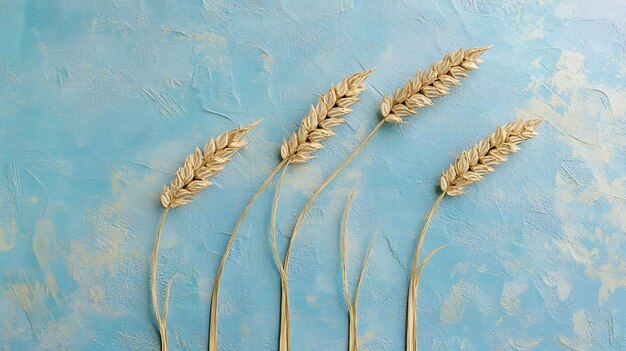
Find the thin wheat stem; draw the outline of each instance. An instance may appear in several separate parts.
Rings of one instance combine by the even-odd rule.
[[[282,277],[283,272],[283,268],[281,260],[278,251],[276,241],[276,215],[279,196],[282,185],[289,163],[287,163],[283,168],[277,186],[275,193],[272,209],[271,224],[271,229],[272,247],[275,260],[278,268]]]
[[[160,309],[158,305],[158,301],[156,287],[157,267],[159,247],[159,243],[164,223],[170,208],[169,206],[165,208],[158,227],[152,256],[151,271],[151,288],[153,309],[158,323],[160,336],[161,340],[161,347],[162,351],[167,351],[167,338],[165,328],[165,326],[163,325],[160,313]]]
[[[348,308],[349,320],[349,351],[358,351],[357,322],[357,307],[360,288],[371,252],[373,246],[374,238],[371,241],[365,258],[361,268],[354,295],[353,300],[351,300],[347,276],[347,248],[346,244],[347,230],[347,219],[349,211],[354,195],[356,187],[356,183],[352,189],[345,206],[342,219],[341,236],[341,249],[342,271],[343,288]]]
[[[417,349],[416,326],[417,288],[419,276],[417,270],[419,259],[419,255],[421,251],[427,230],[431,220],[438,206],[446,193],[443,190],[433,205],[426,219],[419,237],[417,248],[414,254],[409,285],[407,308],[406,351],[416,351]],[[427,257],[423,264],[425,264],[430,257]],[[421,273],[423,265],[420,268],[419,273]]]
[[[355,291],[353,306],[353,307],[356,312],[357,306],[359,293],[361,285],[367,265],[370,256],[374,241],[374,238],[372,238],[364,261],[362,267],[357,284]]]
[[[290,239],[285,258],[284,265],[285,274],[288,274],[289,260],[291,251],[298,231],[306,214],[315,200],[321,193],[340,172],[344,168],[355,158],[369,142],[383,125],[385,124],[385,120],[381,120],[364,140],[343,163],[339,166],[333,172],[322,184],[315,192],[305,205],[298,218],[295,225]]]
[[[217,315],[219,291],[219,286],[224,266],[225,266],[228,256],[234,242],[239,229],[242,224],[245,217],[252,206],[273,178],[288,161],[287,160],[283,160],[276,166],[251,199],[236,223],[235,227],[224,252],[223,256],[217,271],[214,283],[212,295],[211,304],[209,335],[209,351],[218,351],[217,326]]]
[[[353,198],[355,192],[356,184],[352,189],[347,201],[343,214],[341,232],[342,233],[341,240],[341,248],[342,270],[342,276],[344,292],[350,315],[353,313],[353,308],[351,299],[349,291],[348,282],[347,278],[346,247],[347,218],[349,211]]]
[[[439,196],[432,207],[426,219],[423,227],[419,237],[418,244],[416,250],[414,254],[412,267],[411,272],[411,279],[415,277],[418,265],[418,259],[424,242],[425,236],[431,220],[438,206],[443,198],[446,194],[446,192],[442,192]]]
[[[280,320],[279,343],[279,351],[290,351],[290,313],[288,293],[288,282],[284,270],[281,276],[281,313]]]

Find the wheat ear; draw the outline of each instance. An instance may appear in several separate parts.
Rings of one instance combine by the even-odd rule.
[[[467,71],[479,69],[478,64],[482,62],[479,57],[493,46],[487,46],[482,48],[460,49],[451,54],[445,55],[443,59],[435,63],[427,70],[422,75],[419,70],[414,77],[409,79],[403,87],[397,89],[393,95],[385,95],[381,104],[381,113],[383,118],[386,122],[397,123],[403,123],[402,117],[416,114],[416,110],[423,107],[432,105],[431,98],[449,94],[449,88],[460,85],[460,78],[467,77]]]
[[[349,290],[347,276],[346,233],[347,229],[347,219],[349,211],[354,195],[355,187],[353,187],[345,207],[342,220],[341,237],[341,253],[342,265],[341,263],[342,272],[343,288],[346,301],[348,307],[349,319],[349,351],[358,351],[357,318],[357,309],[358,297],[361,284],[373,245],[374,239],[373,237],[371,241],[366,256],[364,260],[356,287],[353,301],[351,300]]]
[[[457,196],[464,193],[464,188],[483,179],[484,175],[493,171],[494,167],[507,160],[507,156],[519,150],[518,144],[532,138],[538,134],[534,130],[541,123],[541,119],[514,121],[497,128],[495,132],[485,138],[471,148],[463,150],[460,155],[440,177],[440,188],[441,192],[431,209],[426,219],[418,240],[418,244],[413,257],[410,280],[407,309],[407,335],[406,342],[407,351],[416,351],[416,309],[417,289],[421,273],[425,265],[432,256],[443,247],[438,248],[426,256],[420,265],[419,258],[429,224],[444,195]]]
[[[209,351],[218,351],[218,309],[219,289],[222,273],[231,249],[239,229],[246,215],[256,200],[278,172],[284,167],[291,163],[302,163],[306,162],[314,157],[314,153],[322,148],[322,141],[334,135],[333,128],[345,122],[344,116],[352,111],[348,108],[359,101],[358,97],[365,89],[364,82],[374,69],[356,73],[346,78],[342,79],[340,83],[335,86],[331,86],[328,91],[320,96],[316,105],[312,107],[301,123],[299,129],[283,142],[280,151],[282,160],[274,169],[253,196],[237,221],[221,260],[214,283],[212,295],[209,334]],[[289,328],[288,315],[281,322],[281,350],[289,350]],[[287,292],[286,281],[283,281],[281,273],[281,291]],[[288,306],[287,301],[283,301],[280,308],[288,313]]]
[[[187,157],[183,165],[176,171],[174,179],[171,184],[163,187],[160,200],[164,210],[158,228],[152,255],[151,270],[151,285],[152,303],[159,329],[162,351],[167,351],[167,340],[166,327],[169,296],[172,283],[174,278],[171,279],[168,285],[164,302],[163,316],[161,316],[156,289],[156,280],[159,243],[164,222],[170,209],[180,207],[190,203],[199,192],[212,184],[208,179],[220,172],[236,152],[240,150],[246,144],[243,138],[259,121],[243,127],[239,127],[224,133],[215,139],[210,139],[202,151],[196,147],[194,153]]]

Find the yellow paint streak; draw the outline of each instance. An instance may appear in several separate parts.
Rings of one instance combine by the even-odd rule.
[[[447,326],[451,326],[457,324],[460,320],[462,316],[463,312],[462,293],[462,282],[460,279],[452,288],[450,293],[444,300],[441,307],[440,312],[440,320],[443,325]]]
[[[15,247],[16,243],[16,238],[15,238],[17,231],[17,226],[15,222],[12,222],[5,227],[0,224],[0,252],[6,252],[10,251]]]

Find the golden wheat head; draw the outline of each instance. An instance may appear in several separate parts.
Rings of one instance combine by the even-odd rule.
[[[447,54],[443,59],[433,64],[423,75],[418,71],[414,77],[408,80],[405,86],[397,89],[393,96],[384,96],[381,105],[381,113],[383,118],[386,122],[397,123],[403,123],[402,117],[416,114],[416,109],[433,104],[431,98],[446,95],[448,94],[451,87],[460,85],[460,78],[467,77],[467,71],[471,70],[475,70],[479,68],[478,64],[481,63],[480,56],[492,46],[487,46],[482,48],[460,49],[451,54]]]
[[[518,144],[532,138],[538,134],[534,131],[542,121],[540,118],[528,120],[520,120],[509,123],[503,126],[498,127],[496,131],[482,140],[471,148],[463,150],[459,157],[442,175],[440,179],[440,187],[441,191],[450,196],[456,196],[464,193],[463,189],[468,186],[481,180],[485,174],[492,172],[495,166],[499,165],[507,160],[507,156],[519,150]]]
[[[161,198],[161,203],[165,208],[169,207],[174,208],[180,207],[191,202],[195,195],[213,184],[208,179],[220,172],[231,159],[233,155],[239,151],[247,143],[241,139],[254,127],[261,121],[258,121],[246,126],[235,128],[222,134],[216,138],[212,138],[208,141],[203,150],[197,147],[193,153],[187,157],[183,165],[176,171],[174,180],[170,184],[163,187]]]
[[[324,147],[320,142],[334,135],[332,128],[346,122],[343,116],[351,112],[350,106],[359,101],[358,95],[365,90],[364,82],[374,69],[365,71],[356,73],[347,78],[343,78],[337,86],[331,86],[327,93],[320,96],[316,106],[311,106],[310,110],[301,123],[297,133],[293,133],[289,139],[285,139],[281,146],[281,157],[288,162],[293,163],[303,163],[313,158],[313,153]]]

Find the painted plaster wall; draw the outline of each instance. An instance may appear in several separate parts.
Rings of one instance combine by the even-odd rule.
[[[512,118],[542,116],[546,120],[537,138],[465,196],[445,199],[431,226],[426,249],[450,245],[433,258],[420,283],[418,314],[419,347],[426,350],[626,350],[626,175],[626,5],[620,1],[443,0],[434,2],[353,0],[201,1],[38,1],[0,0],[0,348],[4,350],[155,350],[158,344],[148,300],[148,260],[160,214],[159,191],[193,147],[232,127],[265,117],[246,148],[193,204],[171,213],[164,231],[160,275],[162,282],[176,272],[169,321],[172,350],[201,350],[206,346],[211,282],[232,225],[248,199],[276,163],[280,140],[295,128],[317,95],[344,76],[363,68],[378,67],[349,121],[309,165],[290,169],[280,207],[279,231],[282,248],[300,207],[331,170],[338,165],[377,122],[380,92],[390,93],[411,74],[459,47],[495,45],[484,57],[485,64],[448,97],[441,98],[406,125],[385,126],[368,147],[328,189],[312,209],[295,249],[290,281],[294,350],[343,350],[347,344],[347,315],[340,284],[339,247],[340,214],[350,188],[357,182],[357,194],[349,222],[349,264],[352,287],[371,235],[377,236],[360,298],[359,334],[363,350],[399,350],[403,348],[407,275],[419,227],[435,197],[439,172],[464,148]],[[250,213],[231,255],[221,287],[220,340],[223,350],[276,350],[280,285],[269,246],[269,207],[272,193],[267,192]]]

